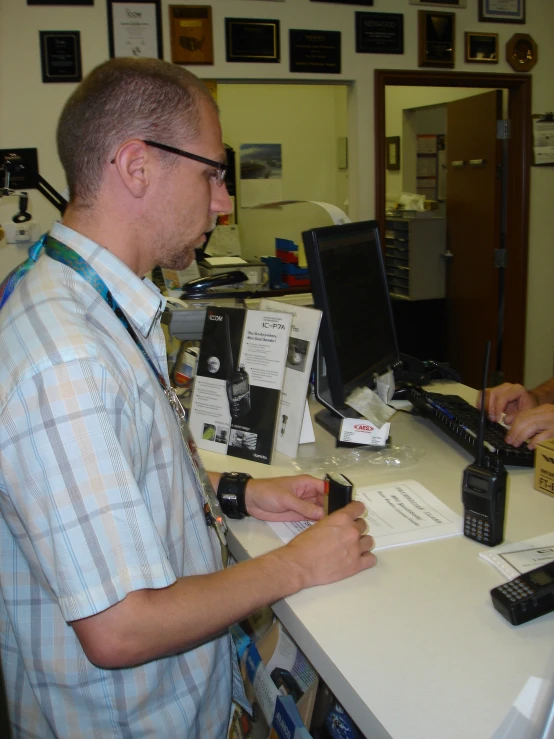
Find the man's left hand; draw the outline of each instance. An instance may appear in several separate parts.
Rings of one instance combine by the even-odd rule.
[[[276,521],[320,520],[324,515],[323,503],[324,499],[324,481],[308,475],[298,475],[272,478],[253,478],[247,482],[245,494],[246,507],[250,515],[261,520],[278,522]]]

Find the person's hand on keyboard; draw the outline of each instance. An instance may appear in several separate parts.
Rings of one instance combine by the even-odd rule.
[[[503,422],[508,426],[514,423],[517,416],[521,413],[535,408],[539,403],[538,399],[521,385],[508,383],[504,383],[496,387],[486,389],[485,394],[485,407],[490,421]],[[477,406],[481,407],[481,395],[480,393]]]
[[[516,416],[506,437],[506,441],[514,447],[518,447],[527,441],[527,444],[530,449],[535,449],[540,442],[554,437],[554,405],[549,403],[540,405],[523,411]]]

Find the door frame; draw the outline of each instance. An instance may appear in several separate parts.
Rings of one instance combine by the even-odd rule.
[[[374,70],[375,156],[375,213],[383,235],[385,220],[386,186],[385,107],[385,87],[390,86],[456,87],[499,89],[508,89],[508,116],[511,122],[511,136],[509,140],[509,153],[506,245],[508,256],[508,267],[506,271],[504,325],[510,325],[510,337],[504,336],[504,363],[516,368],[515,376],[505,378],[512,382],[523,382],[527,296],[527,278],[531,149],[531,91],[532,79],[530,75],[437,71],[399,70]]]

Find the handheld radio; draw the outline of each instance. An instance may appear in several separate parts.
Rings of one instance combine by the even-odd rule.
[[[518,625],[529,621],[540,616],[554,611],[554,561],[526,573],[490,591],[493,604],[496,610],[513,625]]]
[[[226,390],[229,403],[230,414],[233,420],[245,415],[249,412],[251,407],[250,398],[250,388],[249,377],[243,365],[236,369],[234,363],[231,342],[229,318],[226,313],[224,316],[224,324],[226,336],[227,369],[228,375],[226,381]]]
[[[495,546],[503,542],[507,475],[505,467],[497,460],[484,455],[485,403],[482,402],[480,421],[476,446],[477,450],[475,462],[464,469],[462,485],[462,500],[464,508],[464,536],[487,546]],[[483,381],[483,401],[487,382],[491,344],[489,340],[486,346]]]

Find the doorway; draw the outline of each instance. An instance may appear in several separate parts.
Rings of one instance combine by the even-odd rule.
[[[386,188],[385,135],[385,94],[387,86],[454,87],[498,89],[508,90],[508,117],[511,122],[511,136],[508,143],[509,159],[507,197],[507,227],[506,248],[508,255],[508,266],[505,271],[504,341],[502,356],[502,368],[506,380],[513,382],[522,382],[524,364],[525,324],[527,293],[527,263],[528,241],[531,102],[531,76],[519,75],[405,71],[401,70],[375,70],[375,175],[376,215],[384,234]],[[471,331],[466,331],[468,346],[463,348],[475,358],[475,363],[480,366],[484,347],[471,342]],[[493,244],[490,259],[493,260]],[[493,353],[496,348],[496,340],[493,345]]]

